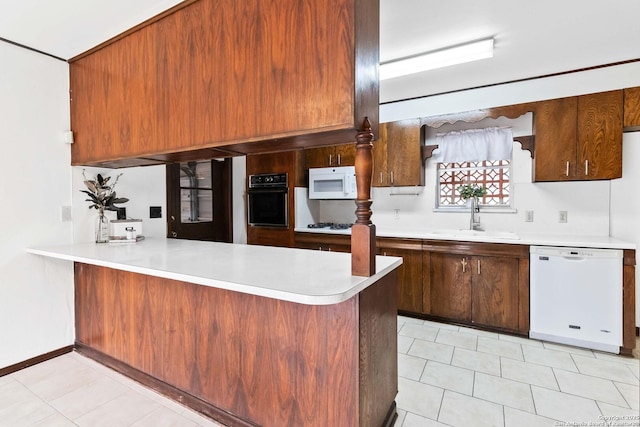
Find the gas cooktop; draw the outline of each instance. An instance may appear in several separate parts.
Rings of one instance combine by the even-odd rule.
[[[326,228],[336,230],[340,230],[347,229],[351,228],[352,224],[350,223],[341,223],[325,222],[322,222],[318,223],[310,224],[306,227],[316,229],[322,228]]]

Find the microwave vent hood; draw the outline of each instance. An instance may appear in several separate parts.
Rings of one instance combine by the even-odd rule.
[[[357,191],[355,173],[355,166],[343,166],[341,167],[309,168],[309,198],[323,200],[355,200],[357,197]]]

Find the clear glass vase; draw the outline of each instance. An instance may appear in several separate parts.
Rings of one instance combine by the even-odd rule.
[[[100,211],[97,219],[95,229],[95,243],[104,243],[108,242],[109,238],[109,221],[105,215],[103,211]]]

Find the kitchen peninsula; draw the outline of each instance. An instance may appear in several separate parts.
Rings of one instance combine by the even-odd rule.
[[[370,277],[351,276],[350,254],[171,239],[148,239],[132,245],[98,245],[91,243],[29,249],[29,253],[75,262],[76,322],[76,346],[77,350],[151,387],[228,425],[295,426],[376,426],[391,425],[396,415],[394,401],[397,390],[396,314],[396,269],[403,261],[398,257],[377,257],[377,271]]]

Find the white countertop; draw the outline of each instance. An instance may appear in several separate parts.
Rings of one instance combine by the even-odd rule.
[[[377,271],[373,277],[351,276],[351,254],[298,249],[159,238],[148,238],[140,242],[129,244],[104,244],[87,243],[29,248],[27,252],[38,255],[100,266],[224,289],[308,305],[325,305],[341,303],[351,298],[402,264],[402,258],[376,256]]]
[[[571,235],[535,233],[513,233],[497,231],[472,232],[468,230],[458,230],[419,228],[390,228],[376,227],[376,237],[387,237],[413,239],[462,241],[516,244],[542,246],[556,246],[613,249],[637,249],[635,244],[607,236]],[[296,232],[350,235],[350,230],[333,230],[326,228],[319,229],[303,228],[295,228]]]

